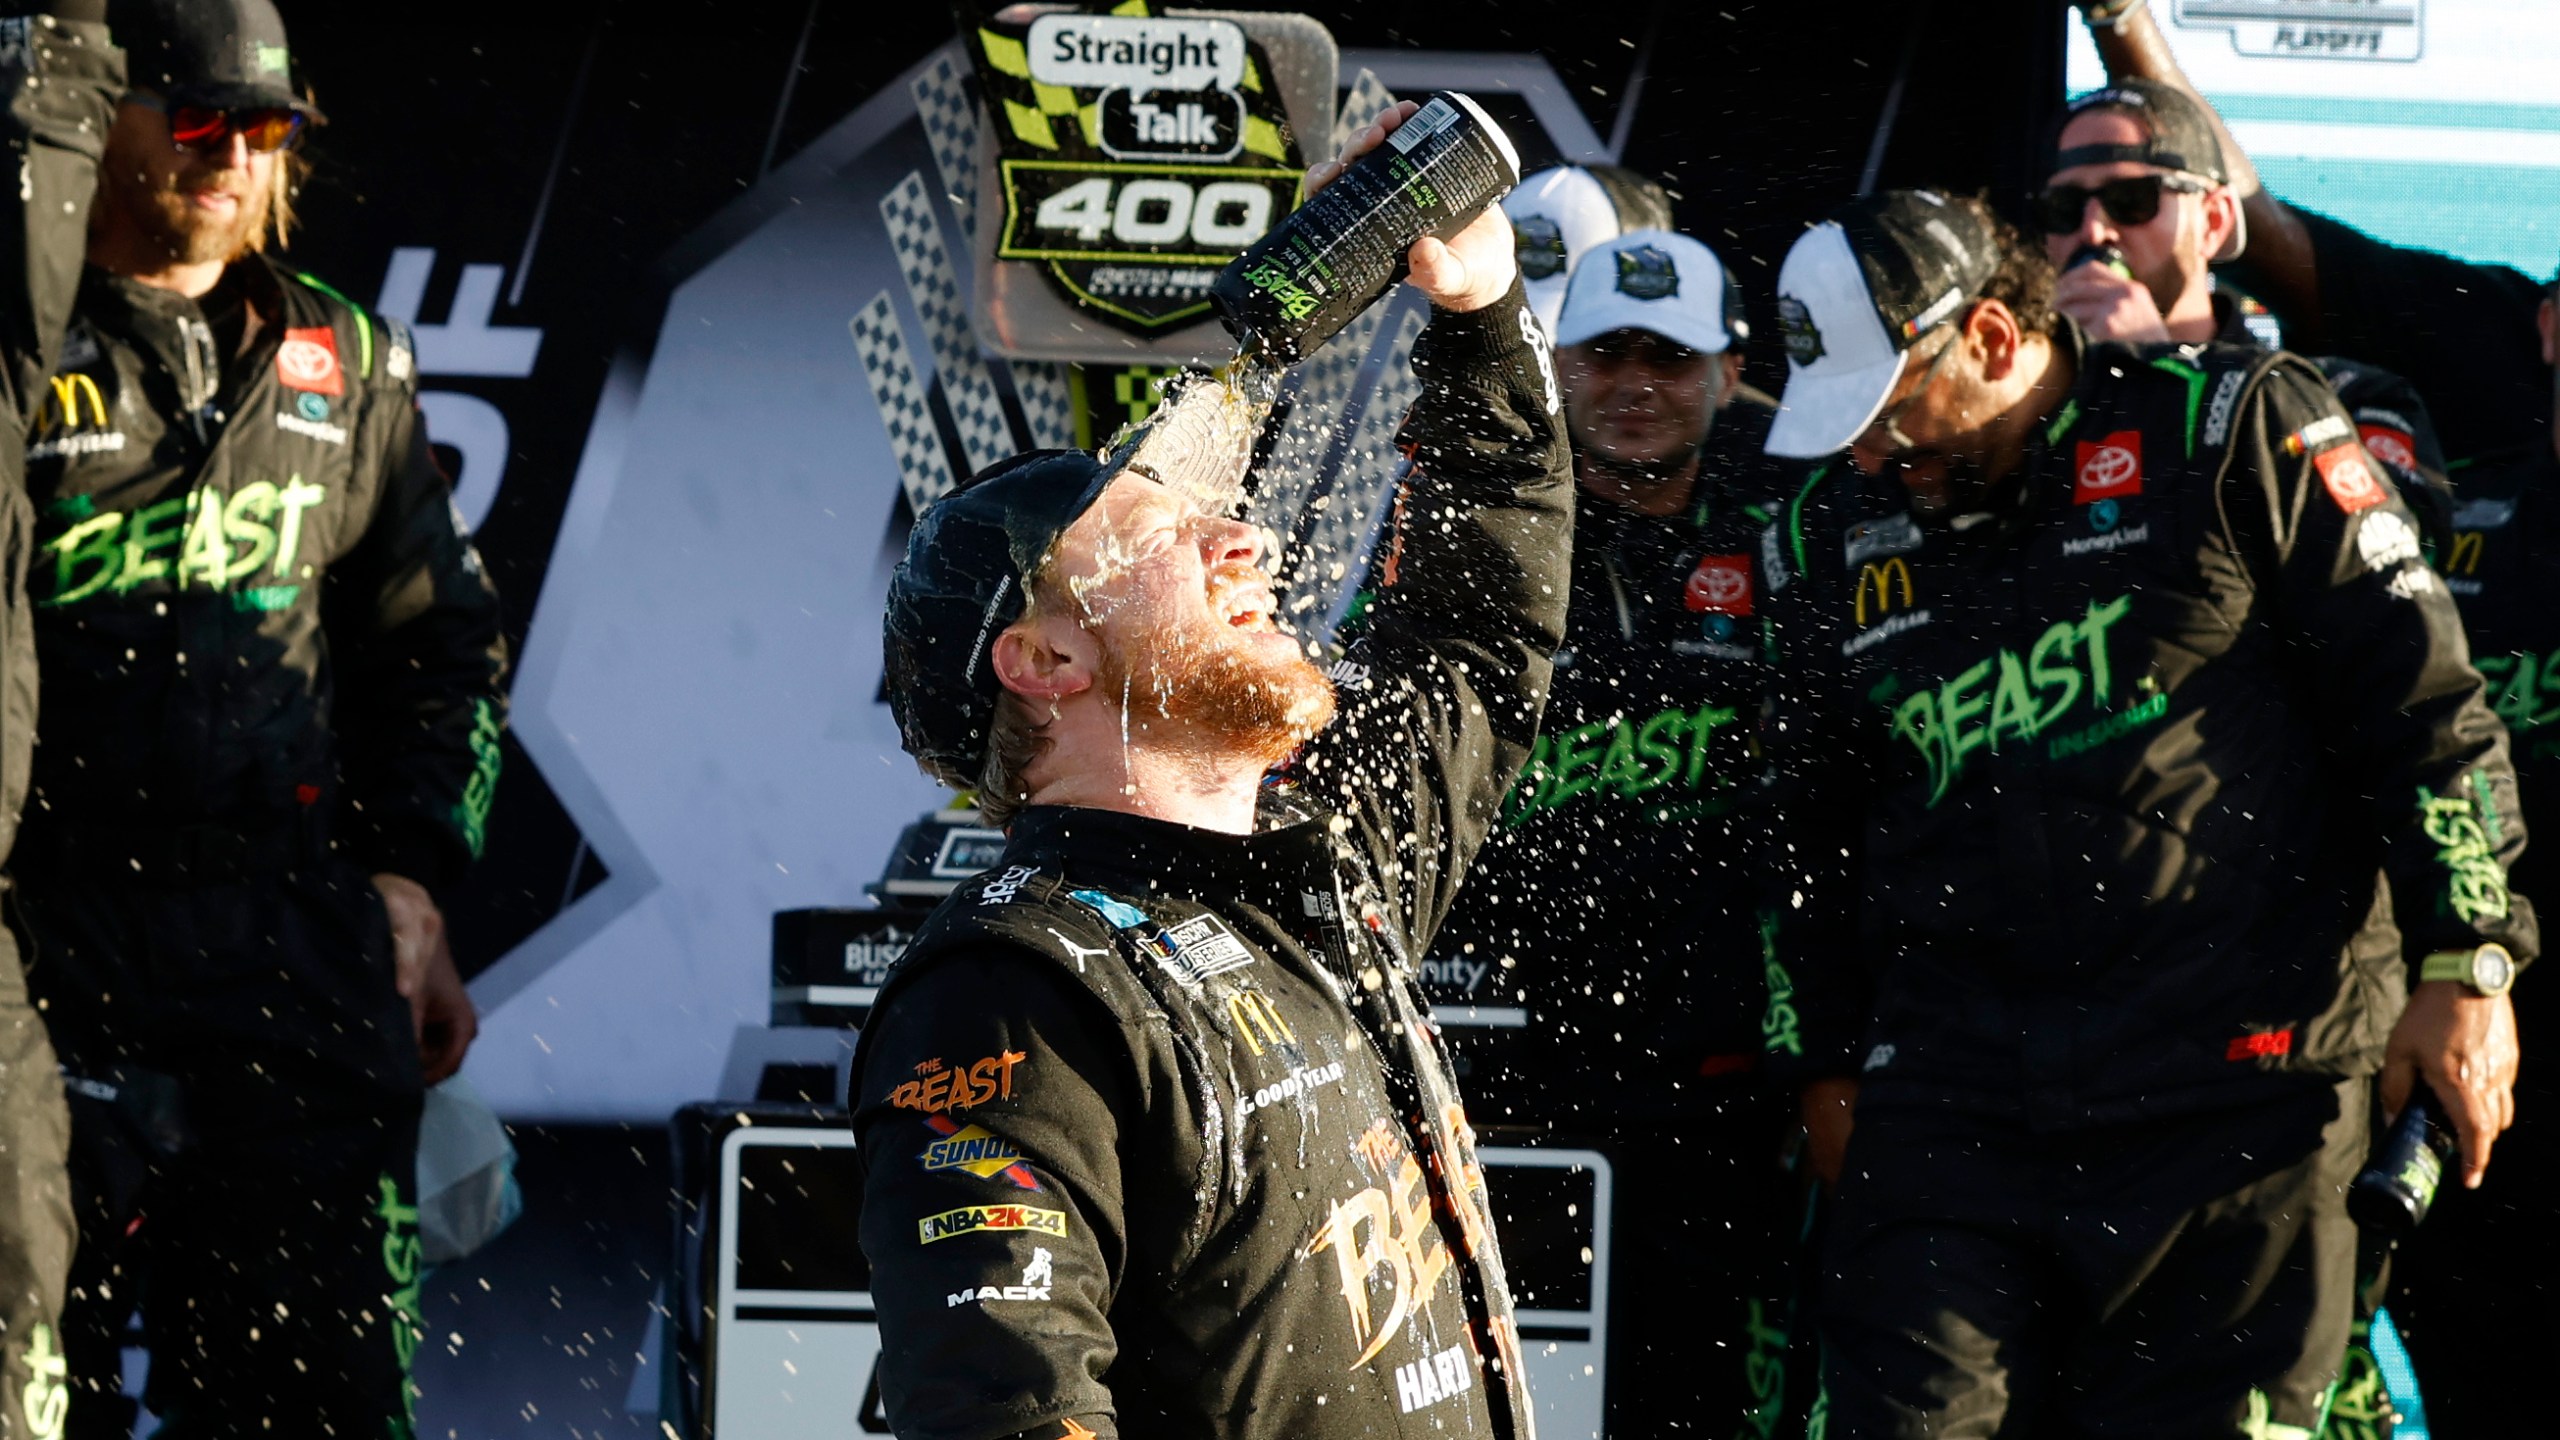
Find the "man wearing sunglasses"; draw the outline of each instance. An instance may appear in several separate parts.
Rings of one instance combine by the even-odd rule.
[[[1772,528],[1766,579],[1779,673],[1770,743],[1783,780],[1792,901],[1776,955],[1805,1044],[1772,1066],[1804,1085],[1820,1162],[1841,1176],[1821,1299],[1830,1434],[1855,1437],[2073,1433],[2305,1435],[2320,1423],[2351,1327],[2356,1237],[2342,1198],[2366,1151],[2369,1076],[2396,1106],[2423,1078],[2462,1134],[2461,1182],[2476,1185],[2512,1112],[2514,1020],[2498,982],[2535,950],[2532,910],[2503,880],[2523,838],[2505,740],[2415,525],[2317,372],[2294,356],[2252,348],[2100,345],[2053,308],[2047,261],[1979,204],[1913,190],[1852,203],[1794,245],[1780,273],[1792,368],[1770,448],[1807,458],[1848,449],[1809,479]]]
[[[1691,1415],[1702,1434],[1742,1433],[1781,1418],[1792,1188],[1777,1164],[1791,1118],[1758,1091],[1762,971],[1756,905],[1742,839],[1757,828],[1751,745],[1762,684],[1751,558],[1768,517],[1767,410],[1737,400],[1744,326],[1731,274],[1707,245],[1662,229],[1640,229],[1587,245],[1575,259],[1557,317],[1557,371],[1578,484],[1568,617],[1539,740],[1424,967],[1425,987],[1450,1040],[1475,1114],[1490,1123],[1600,1144],[1647,1181],[1618,1187],[1609,1248],[1614,1336],[1605,1386],[1611,1433],[1646,1433],[1667,1414]],[[1685,1295],[1693,1324],[1672,1330],[1653,1322],[1663,1293]],[[1665,1185],[1715,1202],[1666,1215],[1656,1198]]]
[[[2457,497],[2437,559],[2463,614],[2477,665],[2490,681],[2493,706],[2511,730],[2527,814],[2550,808],[2560,788],[2560,610],[2550,603],[2560,565],[2560,374],[2553,366],[2560,287],[2507,266],[2469,263],[2429,251],[2398,247],[2275,197],[2176,63],[2154,18],[2138,4],[2092,7],[2091,32],[2112,76],[2181,94],[2217,133],[2254,243],[2232,273],[2273,311],[2291,341],[2360,355],[2399,370],[2425,394],[2439,422]],[[2560,1253],[2549,1244],[2548,1201],[2560,1179],[2560,1069],[2538,1058],[2520,1069],[2515,1127],[2499,1142],[2500,1164],[2479,1192],[2447,1193],[2424,1227],[2400,1247],[2390,1305],[2412,1355],[2432,1432],[2449,1440],[2549,1431],[2551,1403],[2518,1369],[2560,1345]],[[2513,883],[2525,895],[2560,895],[2559,851],[2544,845],[2519,861]],[[2522,1035],[2547,1036],[2540,986],[2521,987],[2516,1001]]]
[[[81,1229],[64,1319],[75,1435],[130,1434],[135,1406],[120,1392],[122,1334],[139,1298],[151,1354],[147,1401],[171,1433],[407,1434],[414,1417],[407,1365],[420,1336],[414,1153],[422,1084],[456,1068],[474,1027],[436,907],[478,849],[496,771],[504,656],[494,595],[426,447],[409,336],[272,258],[290,220],[295,140],[318,115],[294,84],[285,30],[270,0],[110,0],[110,26],[130,57],[129,84],[106,132],[77,303],[28,446],[35,640],[45,697],[12,913],[70,1094],[72,1198]],[[78,270],[78,236],[40,262]]]

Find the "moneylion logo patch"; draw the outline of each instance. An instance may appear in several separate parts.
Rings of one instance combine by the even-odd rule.
[[[1826,353],[1820,332],[1804,302],[1791,295],[1781,295],[1778,304],[1779,325],[1785,349],[1792,363],[1800,367],[1810,367]]]
[[[952,1237],[982,1232],[1007,1231],[1026,1231],[1064,1237],[1067,1233],[1067,1218],[1063,1212],[1015,1204],[965,1207],[925,1217],[917,1221],[920,1244],[933,1244]]]

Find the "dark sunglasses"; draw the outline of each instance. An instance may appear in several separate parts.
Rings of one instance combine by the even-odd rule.
[[[2060,184],[2050,185],[2032,199],[2036,220],[2045,233],[2059,235],[2079,230],[2090,199],[2097,199],[2110,219],[2119,226],[2136,226],[2150,223],[2160,211],[2162,191],[2177,193],[2201,193],[2208,187],[2197,181],[2183,176],[2155,174],[2112,179],[2093,187]]]
[[[156,96],[138,91],[126,95],[128,101],[162,112],[167,118],[172,141],[180,148],[208,154],[227,149],[232,135],[242,136],[251,152],[268,154],[296,146],[304,128],[304,116],[287,107],[228,110],[198,105],[172,104]]]
[[[1676,369],[1698,362],[1706,353],[1646,331],[1620,330],[1606,333],[1587,342],[1585,347],[1592,358],[1605,362],[1617,363],[1634,360],[1656,369]]]

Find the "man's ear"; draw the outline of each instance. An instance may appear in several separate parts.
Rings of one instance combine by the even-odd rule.
[[[990,663],[1004,688],[1028,699],[1054,702],[1092,687],[1100,645],[1082,627],[1052,616],[1018,621],[998,634],[991,648]]]
[[[2225,186],[2215,188],[2203,194],[2201,210],[2204,232],[2202,238],[2202,254],[2208,265],[2219,252],[2240,223],[2241,203],[2236,190]]]
[[[2547,294],[2538,307],[2537,321],[2540,334],[2543,360],[2547,364],[2560,364],[2560,301]]]
[[[2004,379],[2017,364],[2023,330],[2015,314],[2001,300],[1986,298],[1976,303],[1965,319],[1959,342],[1971,346],[1982,358],[1982,374],[1987,381]]]
[[[1717,408],[1721,409],[1733,403],[1742,380],[1743,358],[1737,351],[1729,349],[1717,358],[1717,365],[1722,373],[1716,399]]]

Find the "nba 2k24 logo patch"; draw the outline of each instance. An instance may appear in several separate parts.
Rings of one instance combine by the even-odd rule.
[[[2137,430],[2111,432],[2101,442],[2080,442],[2077,447],[2073,503],[2086,505],[2103,500],[2115,500],[2142,494],[2141,436]]]
[[[920,1244],[932,1244],[955,1236],[994,1231],[1028,1231],[1062,1237],[1067,1234],[1067,1221],[1064,1212],[1013,1204],[965,1207],[925,1217],[917,1221]]]

